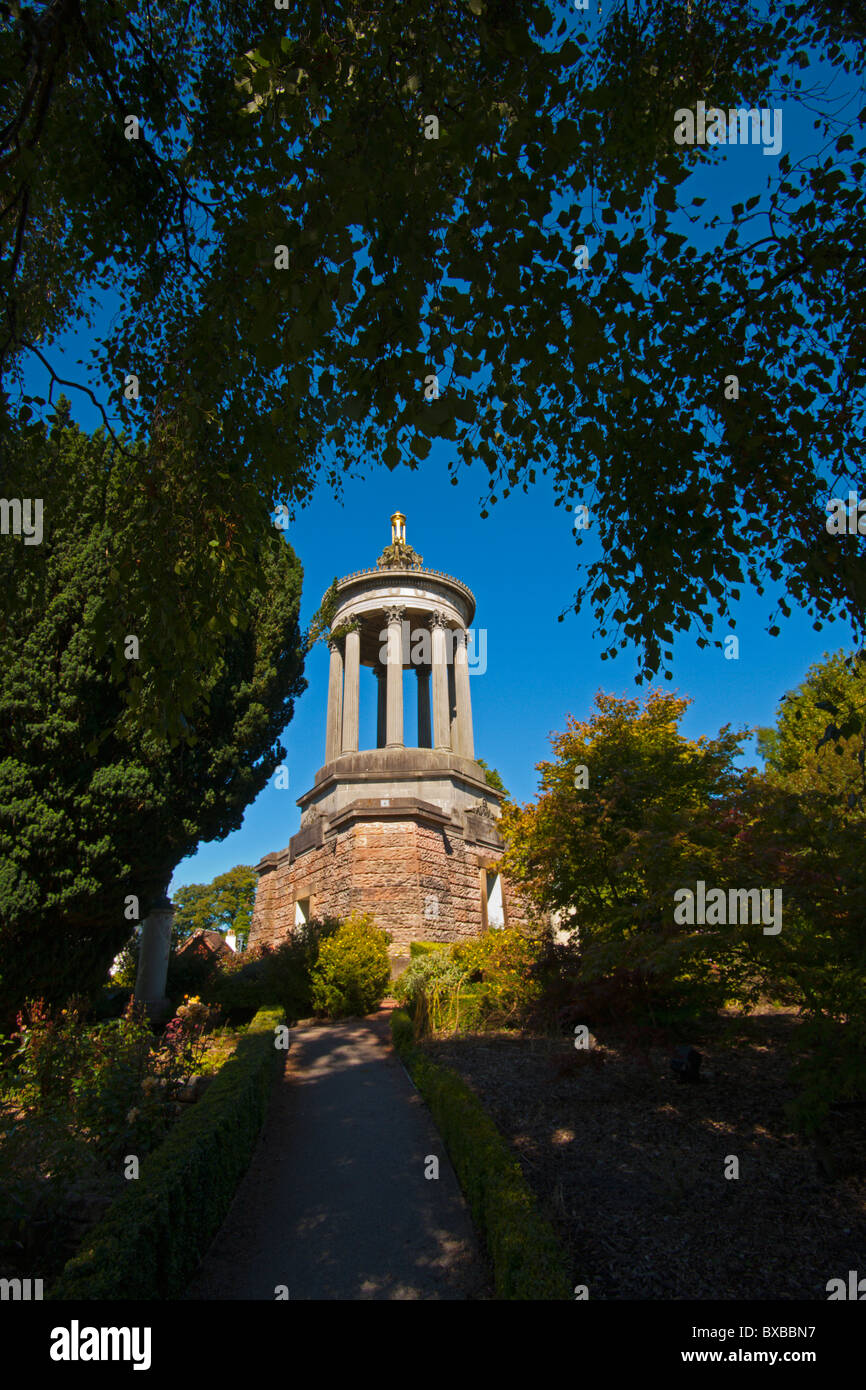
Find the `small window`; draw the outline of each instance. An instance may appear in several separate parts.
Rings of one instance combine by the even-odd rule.
[[[489,928],[503,929],[505,924],[501,877],[496,871],[488,870],[486,875],[487,897],[487,919]]]
[[[310,897],[295,900],[295,926],[304,926],[310,921]]]

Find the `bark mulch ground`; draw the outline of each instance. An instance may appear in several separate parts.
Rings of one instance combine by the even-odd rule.
[[[680,1083],[669,1066],[675,1043],[665,1034],[598,1027],[596,1050],[579,1052],[571,1039],[529,1038],[504,1033],[431,1039],[423,1045],[433,1060],[452,1066],[474,1088],[514,1148],[528,1182],[573,1260],[573,1283],[586,1283],[591,1300],[650,1299],[827,1300],[826,1281],[866,1266],[866,1107],[849,1107],[835,1119],[830,1152],[796,1135],[783,1107],[795,1093],[788,1044],[797,1023],[792,1011],[772,1009],[745,1017],[728,1013],[697,1030],[691,1040],[704,1056],[700,1083]],[[729,1155],[739,1159],[739,1178],[724,1178]]]

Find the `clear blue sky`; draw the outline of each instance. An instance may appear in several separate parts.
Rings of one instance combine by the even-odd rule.
[[[596,691],[635,696],[636,656],[630,649],[602,663],[589,612],[555,620],[575,592],[577,554],[570,512],[553,506],[553,493],[543,477],[527,495],[519,492],[496,504],[485,521],[478,516],[487,473],[483,468],[461,474],[458,487],[449,484],[444,443],[416,472],[403,467],[390,474],[372,461],[368,478],[347,483],[341,502],[321,489],[287,533],[305,568],[302,622],[307,625],[332,577],[372,565],[390,538],[390,514],[399,509],[407,515],[407,537],[429,566],[459,576],[477,595],[475,626],[487,632],[487,670],[471,678],[476,754],[496,768],[517,800],[532,799],[537,789],[536,763],[548,756],[550,734],[563,729],[567,714],[588,717]],[[739,727],[774,723],[779,697],[802,680],[808,667],[828,651],[851,645],[844,625],[827,625],[817,634],[804,613],[780,620],[781,636],[767,635],[775,595],[769,589],[761,599],[746,587],[735,610],[740,659],[727,661],[717,648],[698,649],[695,631],[680,635],[674,645],[673,682],[657,682],[694,699],[682,726],[687,736],[714,735],[724,723]],[[308,687],[285,734],[290,785],[286,791],[269,784],[247,811],[242,828],[222,841],[206,844],[177,867],[171,889],[192,881],[203,882],[238,863],[255,864],[263,854],[284,848],[300,824],[295,798],[310,787],[324,757],[328,654],[320,643],[307,659]],[[702,167],[680,191],[680,202],[701,194],[709,200],[704,212],[721,211],[763,189],[778,163],[755,147],[720,148],[711,166]],[[49,350],[60,375],[86,382],[91,335],[69,333]],[[815,145],[809,114],[781,102],[784,113],[783,149],[795,161]],[[373,676],[363,671],[361,697],[361,746],[374,742]],[[81,393],[69,392],[75,418],[87,429],[100,423],[94,408]],[[45,375],[34,365],[28,372],[28,389],[44,395]],[[591,538],[581,547],[581,558],[593,551]],[[747,761],[758,761],[750,743]],[[100,396],[98,379],[89,379]]]

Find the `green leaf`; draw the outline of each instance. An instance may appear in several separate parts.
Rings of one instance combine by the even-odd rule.
[[[428,457],[431,447],[431,441],[426,437],[416,434],[412,441],[411,448],[416,457],[423,461]]]

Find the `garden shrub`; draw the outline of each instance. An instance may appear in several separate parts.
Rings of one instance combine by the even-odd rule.
[[[395,995],[412,1017],[416,1037],[432,1031],[480,1031],[487,1027],[521,1027],[537,1009],[547,968],[548,941],[544,931],[527,932],[517,929],[490,931],[468,941],[415,954],[395,985]]]
[[[397,1051],[402,1055],[410,1050],[414,1044],[414,1030],[412,1021],[408,1013],[403,1009],[396,1009],[391,1016],[391,1022],[392,1040]]]
[[[121,1020],[88,1025],[84,1021],[84,1001],[71,999],[67,1008],[59,1011],[35,1000],[18,1017],[17,1050],[9,1060],[4,1093],[31,1125],[39,1114],[37,1123],[73,1136],[86,1136],[108,1162],[113,1162],[127,1145],[139,1141],[145,1148],[162,1121],[154,1108],[142,1102],[142,1084],[152,1068],[155,1039],[145,1016],[130,1002]]]
[[[232,1024],[248,1023],[264,1003],[263,984],[266,968],[266,959],[261,950],[254,948],[232,960],[221,962],[215,975],[203,989],[202,994],[209,1002],[221,1009],[225,1018]]]
[[[165,1141],[142,1162],[140,1174],[86,1238],[82,1250],[70,1261],[47,1297],[56,1300],[131,1300],[176,1299],[182,1294],[201,1258],[226,1215],[238,1183],[247,1168],[267,1110],[273,1076],[285,1054],[275,1047],[275,1029],[285,1018],[281,1009],[261,1010],[200,1101],[178,1122]]]
[[[825,1134],[832,1135],[833,1110],[852,1102],[862,1102],[866,1088],[864,1061],[866,1054],[866,1027],[861,1017],[850,1017],[844,1022],[828,1016],[806,1017],[791,1041],[795,1059],[790,1077],[799,1084],[798,1094],[785,1105],[786,1113],[798,1129],[812,1138]]]
[[[569,1276],[569,1262],[549,1223],[542,1218],[523,1176],[520,1165],[477,1096],[452,1069],[432,1063],[413,1043],[413,1025],[404,1010],[395,1010],[391,1018],[392,1038],[428,1107],[445,1144],[475,1222],[482,1235],[492,1263],[497,1297],[510,1300],[570,1300],[573,1284]]]
[[[512,928],[490,931],[455,947],[452,952],[453,959],[465,969],[468,983],[483,983],[484,989],[473,992],[477,1007],[478,1019],[493,1027],[521,1026],[541,995],[541,967],[546,945],[545,937]]]
[[[451,1025],[455,1031],[469,1033],[480,1032],[492,1026],[496,1026],[494,1021],[498,1019],[496,996],[491,994],[490,988],[484,981],[472,983],[463,983],[455,999]]]
[[[322,943],[334,935],[341,925],[338,918],[327,917],[313,920],[298,927],[291,938],[275,947],[268,946],[254,947],[233,960],[220,965],[203,996],[219,1006],[231,1021],[248,1021],[259,1008],[275,1005],[283,1008],[289,1023],[313,1013],[312,992],[312,970],[318,958]]]
[[[206,1046],[205,1035],[218,1021],[217,1012],[194,998],[182,1004],[160,1038],[154,1035],[143,1008],[130,999],[122,1018],[103,1023],[85,1024],[83,1001],[70,1000],[68,1008],[58,1011],[37,1000],[19,1015],[18,1048],[9,1058],[4,1072],[2,1097],[31,1127],[48,1126],[86,1140],[110,1167],[127,1152],[145,1153],[166,1127],[165,1102],[173,1099],[185,1081],[198,1070]]]
[[[426,955],[437,952],[444,952],[450,949],[449,943],[432,942],[424,941],[414,941],[410,943],[410,957],[413,958]]]
[[[583,1002],[599,1021],[619,1022],[625,1020],[684,1027],[718,1011],[730,998],[737,997],[744,1001],[754,997],[755,953],[747,941],[744,948],[737,933],[709,929],[687,936],[645,930],[624,938],[596,941],[577,954],[578,962],[575,1002]]]
[[[416,1026],[424,1027],[420,1020],[429,1021],[431,1027],[443,1026],[442,1018],[447,1016],[451,1001],[460,983],[467,978],[467,970],[452,958],[451,954],[443,951],[417,955],[411,959],[408,967],[394,984],[393,991],[398,1001],[416,1021]]]
[[[369,914],[354,913],[320,947],[317,961],[312,969],[312,1001],[314,1009],[331,1017],[363,1016],[377,1008],[387,993],[390,983],[389,935],[377,927]]]
[[[185,1000],[164,1030],[157,1059],[157,1064],[161,1077],[167,1081],[170,1095],[188,1078],[199,1072],[207,1048],[206,1033],[210,1032],[219,1021],[221,1011],[216,1007],[203,1003],[197,996]]]
[[[312,920],[296,928],[292,939],[274,950],[269,956],[265,980],[266,1002],[280,1004],[291,1019],[310,1016],[314,1009],[312,990],[314,969],[324,945],[331,940],[340,929],[340,920],[335,917],[325,917]]]
[[[195,994],[204,997],[210,984],[216,977],[219,966],[219,957],[212,953],[190,948],[180,954],[173,946],[169,958],[165,991],[170,1001],[175,1005],[186,996]]]
[[[115,973],[111,977],[112,986],[130,991],[134,990],[137,978],[140,949],[140,938],[134,934],[117,957]]]

